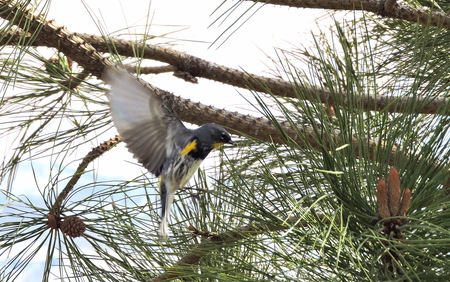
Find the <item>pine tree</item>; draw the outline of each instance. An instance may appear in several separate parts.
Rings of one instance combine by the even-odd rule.
[[[206,281],[315,281],[319,280],[366,281],[392,280],[403,281],[443,281],[450,277],[450,215],[449,211],[450,167],[449,36],[450,20],[448,3],[421,1],[407,3],[394,0],[378,1],[255,1],[223,2],[221,18],[238,12],[237,6],[253,2],[246,14],[267,5],[328,9],[331,20],[336,10],[348,10],[343,20],[336,20],[313,36],[314,48],[294,47],[279,51],[271,66],[274,76],[261,76],[225,66],[169,48],[147,43],[148,33],[136,40],[104,35],[78,34],[45,17],[47,1],[36,6],[29,1],[0,1],[0,16],[3,20],[0,38],[3,84],[0,105],[0,136],[16,144],[3,158],[0,177],[3,186],[0,216],[0,280],[12,281],[31,268],[34,261],[43,256],[41,280],[61,279],[79,281],[159,281],[172,279]],[[144,78],[169,71],[188,84],[204,78],[249,91],[247,107],[260,115],[249,115],[194,102],[148,84],[186,122],[194,124],[213,122],[223,125],[239,139],[237,148],[220,150],[212,159],[214,163],[200,170],[189,186],[178,193],[171,221],[171,237],[166,243],[158,240],[159,205],[158,182],[141,168],[134,166],[141,174],[131,179],[97,180],[95,162],[123,146],[120,135],[115,137],[101,75],[105,68],[113,65],[122,67]],[[32,179],[27,180],[30,194],[16,194],[15,187],[20,180],[20,167],[29,163],[34,174],[46,174],[49,181],[43,185]],[[43,168],[33,167],[33,161],[49,157],[51,166]],[[239,32],[239,19],[227,28],[228,33]],[[146,59],[168,64],[161,67],[147,66]],[[67,168],[74,162],[79,162],[76,172]],[[233,35],[224,32],[217,40]],[[52,49],[55,55],[49,58],[47,51]]]

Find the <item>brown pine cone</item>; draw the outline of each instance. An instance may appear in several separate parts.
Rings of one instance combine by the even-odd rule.
[[[60,230],[66,235],[73,238],[79,237],[83,235],[86,229],[86,225],[84,223],[82,219],[76,216],[70,216],[63,219],[65,220],[61,222]]]

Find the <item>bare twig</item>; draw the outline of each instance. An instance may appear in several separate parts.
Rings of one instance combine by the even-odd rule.
[[[335,105],[336,103],[334,96],[329,90],[312,87],[300,87],[301,83],[296,84],[282,79],[266,77],[253,74],[213,63],[203,59],[181,52],[171,49],[149,44],[141,44],[126,40],[115,38],[105,38],[90,34],[76,34],[80,37],[93,46],[100,52],[110,52],[111,49],[123,56],[133,56],[137,53],[144,58],[155,60],[167,63],[175,67],[179,70],[189,73],[193,76],[205,78],[238,87],[271,94],[282,97],[286,97],[297,98],[314,102],[319,102],[329,105]],[[359,104],[363,110],[370,111],[377,111],[386,110],[389,112],[405,112],[409,107],[412,102],[422,106],[418,112],[426,114],[434,114],[450,103],[450,99],[443,97],[413,97],[400,97],[377,95],[367,95],[353,96],[352,108]],[[339,101],[350,101],[348,93],[342,91]],[[450,115],[450,111],[439,114]],[[140,52],[135,52],[137,48]]]
[[[171,65],[165,65],[165,66],[145,67],[140,67],[139,70],[140,74],[156,74],[173,72],[177,71],[177,68]],[[124,65],[125,69],[131,73],[135,73],[136,71],[136,67],[132,65]]]
[[[51,211],[54,216],[58,217],[60,213],[60,208],[63,202],[74,187],[89,164],[104,153],[109,150],[120,142],[121,142],[121,137],[117,135],[109,140],[92,149],[83,159],[76,171],[65,187],[58,196],[52,207]]]
[[[386,0],[382,1],[376,0],[244,0],[247,1],[264,3],[273,5],[286,6],[300,8],[311,8],[337,10],[346,10],[351,11],[358,10],[371,12],[380,16],[390,18],[405,20],[413,23],[417,23],[425,25],[429,25],[446,29],[450,29],[450,15],[444,13],[439,11],[433,11],[427,8],[416,8],[400,1],[392,0]]]
[[[183,120],[190,123],[201,124],[212,122],[220,124],[231,129],[232,132],[240,135],[245,134],[252,136],[262,141],[274,142],[278,143],[295,142],[300,146],[318,149],[330,150],[329,145],[331,140],[324,139],[324,136],[318,136],[311,126],[306,125],[293,127],[287,122],[280,122],[275,127],[274,122],[264,118],[258,118],[209,106],[176,96],[140,80],[142,84],[156,92],[164,101],[168,107],[172,108],[179,116]],[[58,25],[53,21],[47,21],[42,15],[34,15],[22,6],[17,6],[10,1],[0,0],[0,16],[21,28],[28,31],[32,34],[39,34],[33,40],[45,46],[56,48],[83,67],[85,72],[89,72],[100,79],[105,67],[113,65],[108,59],[103,57],[94,47],[78,35],[71,32],[64,27]],[[179,70],[188,72],[193,75],[206,72],[216,73],[212,76],[219,76],[223,74],[226,80],[233,80],[241,76],[240,81],[245,85],[260,89],[267,88],[274,92],[281,93],[294,90],[291,84],[285,81],[269,78],[254,77],[243,73],[239,73],[234,70],[219,66],[215,68],[213,64],[201,59],[178,52],[174,50],[155,46],[145,45],[152,52],[172,65],[175,64]],[[364,157],[374,160],[378,159],[374,152],[386,150],[383,143],[379,141],[356,136],[349,140],[344,140],[339,130],[334,130],[327,135],[331,139],[335,139],[337,145],[343,145],[342,142],[351,143],[356,156]],[[368,155],[360,156],[361,147],[357,144],[366,144]],[[398,157],[397,149],[394,145],[391,150],[391,161]],[[444,99],[440,103],[445,105],[449,102]],[[382,105],[386,100],[376,102]],[[326,93],[325,101],[330,98]],[[105,46],[104,42],[97,47]],[[118,41],[116,47],[122,45]],[[28,20],[21,20],[24,16]],[[217,70],[224,68],[223,72]],[[122,46],[127,46],[126,41]],[[316,94],[321,97],[320,92]]]
[[[133,41],[115,38],[105,38],[97,35],[66,32],[67,39],[72,40],[77,37],[77,42],[83,41],[99,52],[116,52],[123,56],[133,57],[137,53],[144,58],[168,63],[168,66],[156,67],[144,67],[140,69],[140,73],[151,73],[174,72],[174,74],[184,74],[183,76],[175,75],[187,81],[196,83],[195,77],[202,77],[229,85],[284,97],[296,98],[332,105],[336,104],[334,95],[326,89],[303,87],[299,89],[301,83],[296,85],[291,82],[276,78],[264,77],[213,63],[191,55],[171,49],[149,44],[140,44]],[[361,105],[361,109],[368,111],[377,111],[386,110],[392,113],[401,113],[406,111],[412,102],[421,106],[417,113],[430,114],[438,113],[445,115],[450,115],[450,111],[438,112],[450,103],[449,99],[444,97],[413,97],[415,98],[377,95],[354,95],[352,106]],[[16,30],[12,30],[4,36],[0,44],[11,44],[18,41],[22,34]],[[39,46],[55,47],[53,43],[38,37],[31,45]],[[350,101],[348,92],[342,92],[338,101]],[[134,67],[126,66],[127,70],[134,72]],[[105,61],[99,63],[102,64],[96,68],[101,68]],[[89,69],[95,69],[91,66],[84,66]],[[91,49],[85,51],[91,53]],[[100,69],[93,74],[99,73]],[[78,47],[83,48],[83,44]],[[136,52],[137,48],[141,52]],[[187,75],[191,79],[186,79]]]
[[[274,126],[272,122],[263,118],[256,118],[251,116],[225,110],[199,103],[195,103],[187,99],[177,97],[166,91],[157,88],[149,84],[142,80],[139,80],[142,84],[156,92],[164,101],[164,102],[178,114],[182,120],[196,124],[202,124],[211,122],[220,124],[231,129],[232,132],[240,135],[247,134],[263,141],[282,143],[293,141],[304,147],[309,146],[318,149],[322,149],[328,146],[330,140],[325,140],[317,135],[311,127],[305,126],[300,129],[295,129],[287,122],[280,122],[279,127]],[[22,28],[28,27],[31,32],[39,26],[43,26],[39,34],[40,39],[50,47],[54,47],[58,46],[58,49],[94,75],[101,77],[102,73],[106,66],[113,64],[101,55],[89,44],[77,35],[72,33],[65,28],[57,25],[54,21],[47,21],[41,16],[36,16],[30,13],[25,12],[14,6],[9,6],[10,13],[6,15],[6,18],[16,21],[18,26]],[[27,27],[13,15],[15,13],[24,13],[29,20]],[[366,140],[369,147],[370,155],[373,157],[377,142],[373,140]],[[341,138],[340,132],[336,130],[329,135],[338,140]],[[179,54],[177,51],[166,49],[166,53]],[[352,141],[353,144],[357,144],[358,138],[354,137]],[[359,155],[358,149],[355,149],[356,155]],[[178,56],[172,56],[173,59]],[[252,79],[248,77],[245,79]],[[395,148],[393,152],[395,155]]]

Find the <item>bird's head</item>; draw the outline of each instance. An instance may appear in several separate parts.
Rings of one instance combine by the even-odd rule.
[[[236,143],[231,139],[231,135],[222,127],[216,124],[209,123],[203,125],[197,129],[195,133],[198,139],[206,144],[211,145],[214,149],[220,147],[225,144],[236,145]]]

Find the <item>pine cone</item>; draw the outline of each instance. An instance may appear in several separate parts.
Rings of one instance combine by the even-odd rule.
[[[47,217],[47,226],[52,229],[58,229],[60,224],[60,218],[52,214],[48,214]]]
[[[84,223],[82,219],[76,216],[70,216],[65,218],[60,227],[61,231],[66,235],[73,238],[79,237],[83,235],[86,229],[86,225]]]

